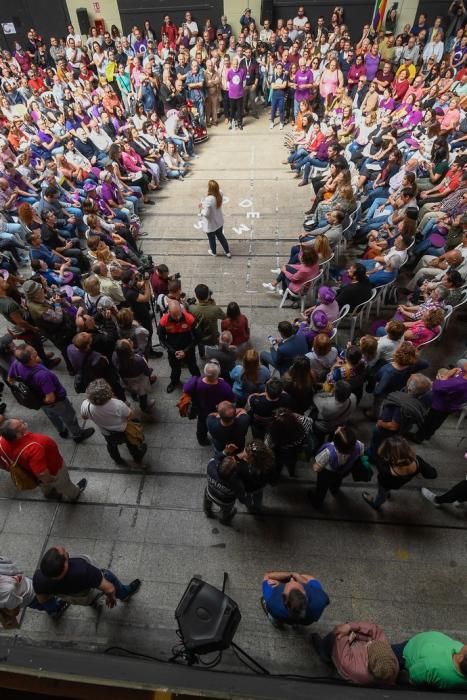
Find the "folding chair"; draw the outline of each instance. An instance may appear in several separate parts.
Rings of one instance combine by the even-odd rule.
[[[311,279],[303,283],[298,294],[293,293],[288,287],[282,296],[282,299],[279,308],[282,308],[287,298],[291,298],[295,300],[300,299],[301,307],[301,312],[303,313],[305,306],[305,301],[312,289],[314,289],[316,285],[323,275],[323,271],[321,270],[318,275]]]
[[[352,343],[356,327],[358,321],[360,330],[362,328],[363,322],[365,318],[368,319],[370,312],[372,303],[376,296],[376,289],[373,289],[372,292],[371,297],[366,301],[356,307],[355,308],[350,318],[350,337],[349,339]]]

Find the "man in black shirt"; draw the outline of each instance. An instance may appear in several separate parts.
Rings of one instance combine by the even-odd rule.
[[[350,266],[347,272],[351,282],[340,289],[337,294],[336,299],[340,309],[345,305],[349,304],[351,313],[359,305],[369,300],[372,294],[372,288],[369,280],[367,276],[365,267],[359,263],[355,263]]]
[[[265,434],[268,427],[272,422],[275,411],[280,408],[290,408],[291,404],[291,398],[283,389],[283,385],[281,380],[277,378],[272,378],[266,383],[265,392],[256,394],[251,394],[248,400],[247,407],[252,423],[252,433],[255,438],[264,439]]]
[[[142,583],[139,579],[135,579],[128,585],[122,584],[114,573],[106,569],[100,569],[92,565],[86,557],[70,557],[64,547],[58,546],[50,549],[45,553],[40,563],[40,567],[33,576],[33,588],[39,603],[45,603],[51,596],[58,595],[69,598],[77,604],[92,605],[98,597],[93,589],[98,589],[105,594],[107,607],[112,608],[116,605],[117,599],[127,603],[139,589]]]
[[[80,248],[79,239],[70,237],[70,233],[66,232],[66,237],[57,227],[57,218],[55,214],[52,210],[45,210],[42,215],[43,223],[41,227],[41,233],[42,243],[56,255],[69,259],[72,266],[78,268],[78,272],[87,272],[89,269],[89,261]]]
[[[135,272],[133,269],[127,269],[122,272],[121,278],[122,282],[122,291],[128,306],[132,309],[135,319],[149,332],[149,336],[148,340],[150,357],[161,357],[163,353],[152,349],[152,342],[153,328],[151,307],[152,289],[149,278],[143,277]]]
[[[255,100],[256,98],[256,93],[260,75],[259,66],[256,58],[252,57],[252,49],[249,45],[244,48],[244,56],[240,63],[240,67],[245,70],[244,103],[244,113],[246,114],[250,113],[255,119],[259,119],[257,104]]]
[[[211,413],[207,419],[207,425],[208,431],[211,435],[214,448],[216,454],[221,454],[227,445],[235,446],[239,452],[244,449],[246,437],[250,423],[250,418],[244,409],[236,408],[234,404],[228,401],[222,401],[217,408],[218,413]]]

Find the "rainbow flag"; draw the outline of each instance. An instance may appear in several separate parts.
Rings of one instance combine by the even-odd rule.
[[[387,0],[376,0],[375,3],[372,25],[375,32],[379,31],[383,24],[385,16],[387,4]]]

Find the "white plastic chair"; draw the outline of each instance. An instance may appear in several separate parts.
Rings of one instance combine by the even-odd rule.
[[[445,310],[445,314],[443,322],[441,328],[441,332],[443,332],[446,328],[452,315],[454,311],[454,307],[450,305],[446,305]]]
[[[330,257],[326,260],[321,262],[320,265],[320,269],[322,270],[323,276],[323,280],[328,279],[329,275],[330,265],[333,260],[335,256],[335,253],[332,253]]]
[[[440,338],[442,334],[442,329],[438,334],[429,340],[425,342],[418,345],[417,347],[419,350],[423,348],[425,348],[429,345],[434,343]]]
[[[453,312],[460,307],[467,303],[467,289],[463,290],[463,295],[461,299],[458,303],[451,307],[451,312],[448,316],[447,313],[444,320],[443,329],[446,329]]]
[[[355,308],[350,318],[351,321],[350,326],[350,336],[349,340],[352,342],[354,335],[356,327],[358,321],[360,330],[362,328],[363,322],[365,318],[368,319],[370,312],[372,303],[375,298],[377,293],[375,288],[372,291],[371,297],[366,301],[356,307]]]
[[[381,308],[390,298],[395,288],[396,278],[395,278],[388,283],[379,286],[375,288],[376,294],[375,298],[376,302],[376,314],[378,318],[380,313]]]
[[[462,406],[460,410],[460,414],[456,425],[456,430],[459,430],[464,419],[466,418],[467,414],[467,403]]]
[[[323,275],[323,271],[321,270],[318,275],[302,284],[300,290],[298,294],[293,293],[288,287],[282,296],[282,299],[279,308],[282,308],[287,298],[291,298],[295,300],[300,299],[301,307],[301,311],[303,314],[305,307],[305,303],[306,299],[311,291],[316,285]]]
[[[345,304],[340,311],[340,313],[337,319],[336,318],[334,322],[332,322],[333,327],[337,329],[337,328],[340,323],[347,315],[350,311],[350,306],[349,304]]]

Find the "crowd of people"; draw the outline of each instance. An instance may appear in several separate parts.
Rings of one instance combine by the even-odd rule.
[[[60,440],[30,430],[8,399],[1,404],[0,463],[19,491],[40,488],[46,498],[77,502],[88,483],[85,478],[74,484],[58,447],[68,437],[79,443],[91,438],[96,426],[104,437],[109,457],[119,466],[129,461],[146,468],[144,422],[153,416],[154,360],[166,353],[171,370],[167,394],[177,391],[179,416],[196,420],[197,443],[212,449],[203,501],[204,515],[230,526],[240,503],[254,515],[262,514],[264,490],[296,476],[298,463],[306,461],[316,484],[309,494],[310,509],[322,509],[329,491],[335,497],[345,479],[378,483],[375,495],[362,491],[363,502],[378,512],[392,493],[418,477],[435,480],[438,471],[417,452],[416,445],[430,440],[446,419],[467,404],[467,356],[447,368],[427,363],[424,346],[440,338],[453,310],[467,301],[467,65],[467,14],[463,2],[456,0],[449,6],[449,22],[422,14],[399,32],[396,8],[389,9],[382,28],[365,23],[361,38],[350,37],[341,6],[329,17],[308,18],[302,6],[294,18],[258,24],[247,8],[236,32],[223,16],[217,29],[209,19],[202,26],[188,10],[180,27],[167,15],[159,31],[148,20],[125,37],[116,29],[83,37],[70,26],[66,37],[44,39],[31,27],[26,44],[0,57],[0,311],[8,327],[0,342],[0,369],[18,405],[46,414]],[[312,194],[301,235],[265,289],[298,307],[308,295],[311,304],[293,321],[280,320],[268,351],[253,347],[249,321],[235,300],[222,310],[206,283],[184,290],[180,276],[142,250],[142,217],[166,179],[184,180],[195,157],[195,146],[222,118],[232,131],[263,114],[284,129],[285,164]],[[467,687],[467,647],[438,632],[426,632],[391,647],[383,631],[371,622],[341,624],[325,637],[312,636],[318,655],[350,682],[393,684],[405,669],[411,682],[444,687]],[[139,579],[123,585],[114,573],[57,546],[48,550],[31,580],[9,558],[0,559],[0,621],[13,628],[21,609],[28,606],[59,618],[71,603],[96,605],[103,594],[109,607],[132,598],[142,584]],[[330,601],[321,584],[311,575],[269,571],[263,582],[262,607],[273,625],[316,622]],[[222,191],[213,179],[198,209],[213,257],[218,241],[228,259],[232,256],[223,230]],[[376,310],[399,295],[406,298],[354,340],[337,343],[337,331],[375,301]],[[467,502],[465,477],[443,494],[422,487],[421,495],[434,506]],[[83,401],[76,411],[54,369],[63,361]],[[364,396],[371,425],[369,441],[358,414]],[[181,385],[184,369],[192,376]]]

